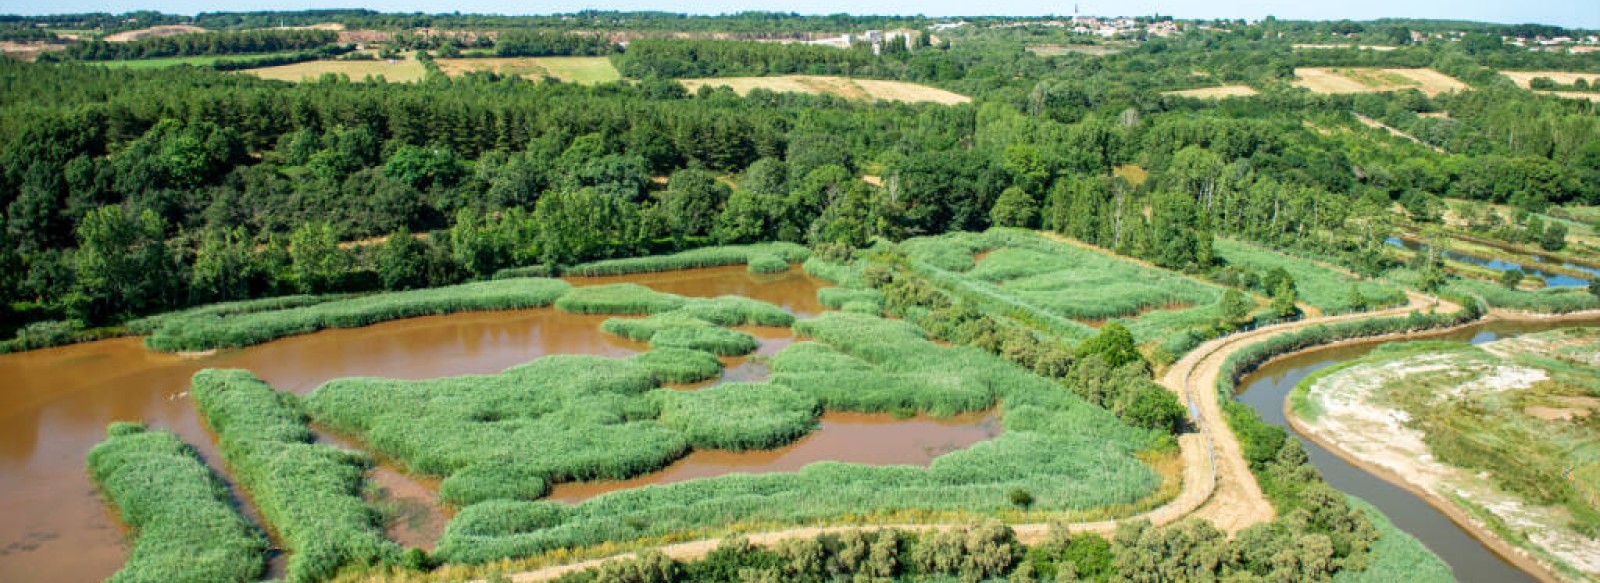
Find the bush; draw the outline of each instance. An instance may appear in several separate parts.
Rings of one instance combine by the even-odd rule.
[[[304,415],[296,408],[293,396],[277,392],[246,371],[205,369],[195,375],[191,392],[207,424],[216,432],[222,453],[242,487],[249,491],[258,508],[291,553],[287,575],[289,581],[326,581],[346,567],[396,563],[401,549],[384,537],[375,512],[363,502],[364,474],[372,463],[365,455],[315,443]]]
[[[570,288],[564,281],[551,279],[509,279],[421,290],[386,293],[350,299],[316,302],[308,298],[286,303],[284,309],[271,309],[266,302],[235,304],[226,309],[206,308],[159,318],[152,322],[157,326],[144,342],[152,349],[170,352],[244,347],[287,336],[308,333],[327,328],[354,328],[391,320],[469,311],[535,308],[549,305]]]
[[[264,570],[268,541],[240,515],[225,484],[200,459],[194,450],[167,431],[148,431],[141,425],[114,422],[108,429],[108,439],[90,451],[88,458],[89,473],[134,536],[125,565],[108,580],[115,583],[220,582],[257,580]]]

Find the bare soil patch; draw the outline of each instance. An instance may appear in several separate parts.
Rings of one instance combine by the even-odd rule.
[[[619,80],[621,76],[606,57],[511,57],[507,58],[438,59],[434,60],[446,75],[454,77],[477,71],[491,71],[501,74],[537,80],[547,76],[566,82],[592,84]]]
[[[129,42],[149,38],[176,36],[185,34],[204,33],[209,31],[201,27],[189,25],[163,25],[141,29],[121,32],[109,35],[102,39],[107,42]]]
[[[1240,85],[1229,85],[1225,86],[1163,92],[1163,95],[1200,98],[1218,98],[1251,96],[1258,95],[1257,91],[1248,86]]]
[[[375,78],[381,76],[390,82],[411,82],[419,80],[425,75],[425,69],[420,62],[407,58],[393,61],[384,60],[312,61],[279,66],[245,70],[240,73],[254,75],[262,78],[296,82],[308,80],[313,81],[328,73],[347,75],[351,80],[360,80],[370,76]]]

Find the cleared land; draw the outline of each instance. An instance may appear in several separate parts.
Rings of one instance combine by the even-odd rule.
[[[1200,98],[1217,98],[1250,96],[1257,95],[1257,91],[1248,86],[1239,85],[1224,86],[1163,92],[1163,95]]]
[[[1096,56],[1100,56],[1119,53],[1125,50],[1125,47],[1117,46],[1091,45],[1038,45],[1027,47],[1027,50],[1041,56],[1058,56],[1070,54],[1084,54]]]
[[[1292,411],[1309,432],[1362,463],[1422,492],[1437,505],[1471,516],[1481,535],[1491,535],[1528,553],[1563,578],[1592,579],[1600,574],[1600,541],[1591,536],[1600,525],[1600,462],[1593,457],[1600,448],[1600,435],[1591,418],[1600,412],[1600,331],[1580,328],[1526,335],[1474,347],[1459,343],[1421,342],[1384,345],[1366,357],[1324,371],[1302,382],[1291,397]]]
[[[867,101],[877,100],[882,101],[929,102],[949,105],[970,102],[971,98],[945,90],[907,82],[858,79],[830,76],[789,75],[768,77],[742,77],[686,79],[679,80],[689,91],[695,91],[704,86],[727,86],[742,96],[757,88],[777,92],[791,92],[830,95],[850,100]]]
[[[621,76],[607,57],[514,57],[510,58],[439,59],[435,61],[446,75],[454,77],[477,71],[490,71],[505,75],[513,75],[535,80],[548,76],[567,82],[583,84],[596,84],[621,80]]]
[[[394,61],[376,60],[371,61],[359,60],[342,61],[336,60],[312,61],[279,66],[245,70],[240,73],[254,75],[262,78],[294,82],[309,80],[314,81],[325,74],[339,74],[347,76],[352,80],[359,80],[369,77],[375,78],[381,76],[389,82],[413,82],[422,79],[426,72],[424,66],[416,60],[408,58]]]
[[[206,29],[201,27],[189,25],[163,25],[141,29],[121,32],[105,36],[102,40],[109,42],[129,42],[149,38],[176,36],[186,34],[210,32]]]
[[[1570,85],[1581,78],[1591,85],[1600,82],[1600,73],[1582,73],[1547,71],[1501,71],[1501,74],[1511,79],[1520,87],[1531,90],[1531,84],[1533,79],[1542,77],[1550,79],[1561,85]],[[1569,98],[1600,101],[1600,93],[1592,92],[1566,91],[1551,91],[1546,90],[1537,92],[1546,94]]]
[[[1467,88],[1464,83],[1431,69],[1369,68],[1297,68],[1295,86],[1307,88],[1313,92],[1335,94],[1395,91],[1405,89],[1417,89],[1428,95],[1436,95],[1443,92],[1463,90]]]

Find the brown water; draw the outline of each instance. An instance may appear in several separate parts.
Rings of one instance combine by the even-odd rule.
[[[346,330],[330,330],[194,359],[147,351],[134,337],[0,356],[0,581],[99,581],[121,567],[125,553],[122,530],[99,498],[84,468],[84,456],[112,421],[137,420],[172,431],[197,448],[212,467],[226,469],[187,396],[190,376],[203,367],[247,368],[279,390],[302,394],[331,379],[355,375],[415,379],[494,372],[548,354],[631,355],[646,346],[600,332],[599,325],[606,317],[564,314],[548,308],[424,317]],[[848,450],[871,449],[888,456],[850,458],[869,463],[924,463],[929,448],[973,442],[975,418],[965,425],[937,423],[945,437],[919,419],[891,426],[829,416],[822,429],[764,463],[751,458],[700,473],[796,469],[806,461],[841,458]],[[576,285],[623,282],[642,283],[660,291],[700,297],[739,294],[783,306],[803,318],[822,312],[815,293],[824,284],[797,271],[755,276],[739,266],[636,276],[572,279]],[[436,538],[446,517],[434,500],[435,483],[411,478],[391,467],[382,467],[372,474],[394,515],[388,534],[404,544],[428,547]],[[760,358],[729,358],[723,380],[763,380],[768,375],[762,360],[793,340],[788,329],[744,328],[761,339]],[[719,452],[699,452],[667,472],[714,467]],[[899,441],[900,427],[924,438]]]
[[[820,417],[818,429],[790,445],[778,449],[735,452],[712,450],[694,452],[660,471],[628,480],[567,483],[556,485],[546,499],[567,502],[576,502],[614,491],[734,473],[756,474],[796,471],[808,464],[824,460],[881,465],[910,465],[927,466],[934,458],[998,436],[1001,430],[998,416],[992,412],[969,413],[946,418],[919,416],[907,419],[895,419],[891,414],[870,414],[829,411]]]

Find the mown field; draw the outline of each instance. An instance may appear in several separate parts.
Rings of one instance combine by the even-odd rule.
[[[1396,91],[1403,89],[1417,89],[1430,96],[1449,91],[1460,91],[1468,88],[1464,83],[1431,69],[1345,67],[1321,68],[1295,68],[1295,87],[1303,87],[1317,93],[1337,94]]]
[[[509,57],[504,58],[435,59],[444,74],[455,77],[474,71],[492,71],[503,75],[518,76],[536,80],[546,76],[553,77],[562,81],[589,85],[621,80],[621,76],[607,57]]]
[[[857,79],[842,77],[803,75],[787,75],[766,77],[737,77],[694,79],[680,79],[681,83],[692,92],[703,86],[729,87],[742,96],[756,89],[778,92],[789,92],[828,95],[856,101],[880,101],[927,102],[943,104],[955,104],[971,102],[969,97],[941,89],[909,82]]]
[[[295,82],[314,81],[326,74],[343,75],[354,81],[370,78],[383,77],[386,81],[408,83],[418,81],[424,77],[426,70],[422,63],[411,58],[404,58],[392,62],[384,60],[320,60],[270,67],[241,70],[239,74],[248,74],[267,79]]]

